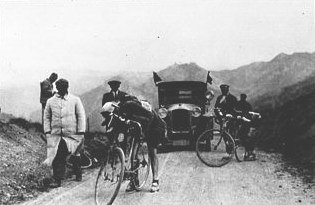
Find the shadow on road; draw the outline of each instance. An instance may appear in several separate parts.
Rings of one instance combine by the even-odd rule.
[[[190,145],[185,146],[181,145],[170,145],[168,146],[164,146],[158,147],[158,153],[167,153],[171,152],[186,151],[190,151],[194,152],[195,151],[195,147],[189,146]]]

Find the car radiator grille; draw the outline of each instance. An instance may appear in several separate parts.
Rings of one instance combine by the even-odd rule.
[[[177,110],[173,110],[172,113],[171,117],[172,125],[172,130],[175,131],[189,131],[190,129],[190,115],[189,111],[183,109],[179,109]]]

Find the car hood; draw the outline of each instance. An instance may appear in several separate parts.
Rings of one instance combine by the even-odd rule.
[[[200,108],[199,106],[193,104],[179,103],[177,104],[173,104],[168,106],[167,109],[169,111],[171,111],[179,109],[184,109],[190,111],[191,111],[195,108],[199,107]]]

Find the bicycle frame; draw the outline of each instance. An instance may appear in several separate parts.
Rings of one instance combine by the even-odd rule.
[[[222,122],[220,126],[220,132],[222,133],[226,132],[229,133],[228,131],[229,121],[230,123],[229,118],[225,117],[223,117],[222,120]],[[223,136],[225,135],[221,135],[221,136],[217,144],[214,146],[214,150],[216,150],[218,146],[221,142],[224,137]]]
[[[112,204],[116,197],[124,180],[130,180],[134,185],[136,190],[141,190],[142,186],[145,184],[149,174],[150,164],[150,157],[147,161],[145,157],[149,152],[144,153],[142,147],[143,145],[141,135],[143,135],[140,123],[131,120],[127,120],[117,114],[112,110],[111,112],[103,113],[102,114],[105,120],[102,124],[107,126],[107,134],[109,141],[107,152],[107,155],[103,161],[96,179],[95,190],[95,200],[96,204],[100,204],[105,201],[108,204]],[[113,188],[108,188],[109,192],[108,193],[103,189],[102,191],[102,184],[106,184]],[[144,176],[141,171],[142,167],[144,171]],[[143,159],[139,157],[143,155]],[[108,196],[104,194],[101,193],[107,193]],[[119,108],[114,106],[112,107]]]
[[[109,115],[111,118],[108,124],[109,127],[112,126],[114,127],[111,134],[112,134],[110,141],[110,146],[108,150],[108,155],[106,156],[110,156],[110,152],[112,152],[116,146],[117,147],[123,148],[119,145],[123,142],[127,144],[126,145],[125,149],[122,149],[125,156],[125,169],[124,174],[125,172],[124,180],[132,178],[140,168],[134,169],[131,166],[131,160],[133,155],[136,150],[135,149],[135,145],[136,141],[140,141],[138,142],[141,143],[140,136],[138,135],[142,135],[142,129],[140,123],[133,121],[124,119],[116,114],[112,113]],[[127,139],[129,135],[131,127],[130,125],[131,123],[138,128],[137,132],[140,132],[135,134],[131,134],[132,139],[131,137],[130,149],[128,151],[128,139]],[[121,122],[127,126],[127,128],[125,132],[121,131],[118,127],[118,131],[112,124],[116,122],[117,122],[117,120]],[[119,135],[121,134],[125,135],[123,141],[119,142]]]
[[[246,153],[246,149],[242,144],[241,138],[243,137],[239,131],[239,126],[241,121],[248,123],[252,121],[242,115],[234,116],[230,114],[223,115],[223,114],[220,110],[216,110],[216,121],[220,126],[220,128],[211,129],[207,130],[200,135],[197,140],[196,145],[196,150],[198,158],[206,165],[212,167],[220,167],[230,162],[234,154],[238,162],[244,161]],[[257,118],[261,118],[259,114],[256,114]]]

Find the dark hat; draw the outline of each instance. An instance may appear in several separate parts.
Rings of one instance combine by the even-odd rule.
[[[120,81],[116,80],[112,80],[107,83],[111,86],[119,85],[122,83]]]
[[[228,89],[229,87],[229,85],[225,84],[221,84],[220,87],[220,89]]]
[[[243,93],[239,95],[241,96],[240,97],[244,99],[248,98],[247,97],[247,95]]]

